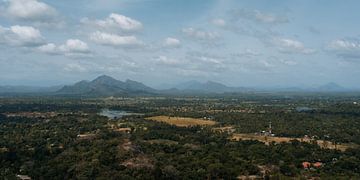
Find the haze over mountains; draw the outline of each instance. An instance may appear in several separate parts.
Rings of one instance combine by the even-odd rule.
[[[260,92],[264,91],[285,92],[345,92],[356,91],[358,90],[348,89],[343,87],[333,82],[314,88],[286,87],[288,88],[259,88],[237,87],[230,87],[220,83],[212,81],[203,82],[195,81],[190,81],[178,84],[166,89],[160,90],[144,85],[143,83],[131,80],[121,81],[105,75],[102,75],[91,81],[82,80],[72,85],[48,87],[39,87],[17,86],[0,86],[0,94],[9,93],[21,94],[28,93],[45,93],[57,95],[74,95],[97,96],[112,96],[135,95],[165,94],[197,94],[226,93],[249,92]]]

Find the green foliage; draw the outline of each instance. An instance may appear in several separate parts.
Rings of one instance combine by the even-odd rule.
[[[35,179],[234,179],[240,175],[255,175],[262,176],[264,172],[272,179],[287,179],[297,177],[320,177],[324,179],[359,179],[360,171],[360,150],[357,146],[344,152],[321,148],[317,145],[296,141],[278,144],[272,143],[268,145],[257,141],[230,141],[227,133],[214,133],[211,127],[196,127],[184,128],[146,120],[138,116],[129,116],[119,120],[110,120],[96,114],[101,108],[121,109],[144,113],[148,116],[155,115],[170,115],[202,118],[203,117],[211,118],[218,122],[218,126],[230,125],[235,127],[237,132],[250,133],[266,130],[269,121],[272,121],[274,133],[280,136],[292,137],[315,136],[320,139],[341,143],[351,142],[360,145],[359,131],[360,125],[360,107],[347,102],[356,101],[350,98],[316,98],[310,97],[294,98],[264,97],[229,97],[158,98],[134,98],[113,100],[89,99],[78,101],[71,99],[4,99],[0,101],[0,176],[6,179],[14,179],[16,174],[26,174]],[[53,117],[6,117],[3,113],[32,112],[53,112],[60,113]],[[304,171],[302,165],[303,161],[324,163],[323,167]],[[129,134],[114,131],[108,124],[118,124],[122,127],[131,127],[133,131]],[[311,107],[311,111],[297,111],[295,107]],[[80,139],[78,134],[93,134],[94,137]]]

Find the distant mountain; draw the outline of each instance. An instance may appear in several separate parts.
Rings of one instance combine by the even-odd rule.
[[[347,89],[333,82],[331,82],[324,85],[320,86],[315,90],[322,92],[337,92],[348,91]]]
[[[127,95],[150,94],[156,93],[156,90],[149,87],[139,82],[128,80],[124,82],[117,80],[109,76],[103,75],[91,81],[81,81],[69,86],[65,86],[57,92],[57,94],[66,95],[75,95],[98,96],[106,96]]]
[[[62,86],[57,86],[45,87],[27,86],[0,86],[0,93],[35,93],[50,93],[55,92],[62,88]]]
[[[173,85],[169,88],[161,88],[161,90],[157,90],[147,86],[140,82],[129,80],[124,81],[117,80],[109,76],[103,75],[91,81],[80,81],[72,85],[63,86],[43,87],[19,86],[0,86],[0,95],[4,96],[9,95],[52,95],[79,96],[77,95],[86,96],[115,96],[138,95],[157,95],[161,94],[166,95],[174,95],[211,94],[255,92],[261,93],[266,92],[284,92],[315,93],[322,92],[326,93],[341,92],[360,92],[360,89],[348,89],[332,82],[316,87],[311,88],[301,87],[254,87],[250,88],[242,87],[230,87],[218,82],[210,81],[205,82],[193,81],[185,82],[177,85]]]
[[[212,81],[208,81],[204,83],[203,83],[196,81],[187,81],[189,82],[182,83],[175,86],[174,88],[183,92],[199,92],[212,93],[218,93],[237,92],[241,92],[249,90],[250,89],[245,88],[229,87],[223,84],[216,82]]]

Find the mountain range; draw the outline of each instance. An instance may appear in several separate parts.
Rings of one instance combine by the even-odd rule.
[[[347,89],[333,82],[314,88],[307,88],[307,89],[295,87],[281,88],[257,88],[235,87],[230,87],[220,83],[212,81],[203,82],[195,81],[190,81],[178,84],[166,89],[160,90],[152,88],[143,84],[143,83],[131,80],[121,81],[105,75],[102,75],[91,81],[80,81],[72,85],[48,87],[39,87],[17,86],[0,86],[0,94],[6,94],[10,93],[15,94],[33,93],[37,94],[46,93],[52,95],[65,95],[98,96],[114,96],[137,95],[149,95],[170,94],[174,95],[179,94],[214,94],[246,92],[267,92],[271,91],[276,92],[344,92],[357,91]]]
[[[175,86],[174,88],[185,92],[192,92],[211,93],[220,93],[239,92],[249,91],[251,90],[250,88],[236,87],[230,87],[220,83],[212,81],[208,81],[203,83],[196,81],[189,81],[187,82],[181,83]]]

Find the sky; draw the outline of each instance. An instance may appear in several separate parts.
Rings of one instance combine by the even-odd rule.
[[[265,87],[313,87],[332,82],[351,88],[360,88],[359,78],[360,74],[360,10],[360,1],[356,0],[339,1],[333,0],[184,0],[65,0],[58,1],[48,0],[0,0],[0,85],[47,86],[69,84],[82,80],[90,80],[105,74],[120,80],[132,79],[154,87],[160,87],[164,84],[175,84],[191,80],[220,82],[230,86]]]

